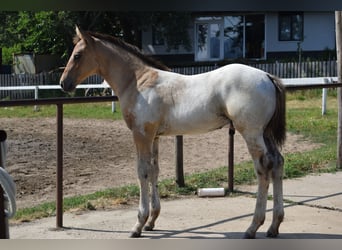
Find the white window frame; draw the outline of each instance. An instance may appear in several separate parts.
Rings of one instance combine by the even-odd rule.
[[[217,19],[215,20],[196,20],[195,23],[194,35],[195,41],[195,51],[194,49],[195,57],[195,61],[213,61],[222,60],[223,58],[224,46],[222,42],[221,42],[223,39],[223,25],[224,25],[223,21],[223,17],[217,17]],[[211,43],[210,45],[210,25],[213,24],[218,24],[220,28],[220,37],[219,35],[220,41],[220,50],[219,54],[220,54],[219,58],[212,58],[210,54],[209,56],[209,58],[203,59],[199,59],[197,53],[198,44],[197,33],[197,25],[199,24],[208,24],[209,28],[208,32],[209,34],[207,37],[207,41],[206,42],[210,53]]]
[[[224,58],[224,43],[222,42],[224,39],[224,18],[220,16],[215,16],[216,19],[213,20],[203,18],[203,20],[195,20],[194,34],[195,42],[195,47],[194,51],[195,57],[195,61],[214,61],[223,60]],[[210,24],[219,24],[220,28],[220,54],[219,58],[213,58],[199,59],[197,53],[198,44],[197,33],[197,25],[200,24],[208,24],[210,28]],[[242,54],[242,58],[246,58],[246,15],[242,14],[243,18],[243,37]],[[267,39],[266,41],[267,33],[267,28],[266,30],[267,24],[267,15],[263,14],[260,15],[264,15],[264,53],[263,57],[259,58],[252,58],[255,59],[266,59],[267,51]],[[210,31],[209,29],[209,34],[207,37],[207,44],[209,51],[210,49]]]

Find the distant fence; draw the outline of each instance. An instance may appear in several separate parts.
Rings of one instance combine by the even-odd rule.
[[[337,66],[336,61],[305,61],[300,63],[296,62],[285,62],[263,63],[259,62],[253,63],[249,63],[249,65],[260,69],[275,75],[281,78],[301,78],[305,77],[309,78],[318,77],[333,77],[337,75]],[[24,75],[0,75],[0,87],[30,86],[47,85],[55,85],[59,83],[61,73],[43,73],[34,75],[30,74]],[[182,74],[189,75],[197,74],[207,72],[218,68],[219,66],[215,64],[211,65],[206,65],[184,66],[171,68],[172,71]],[[0,90],[0,99],[8,98],[11,99],[27,99],[34,98],[34,92],[27,90],[18,90],[14,91],[4,90]],[[96,74],[86,79],[83,83],[90,84],[100,84],[104,79]]]
[[[59,80],[61,76],[61,73],[41,73],[39,74],[0,74],[0,87],[11,87],[32,86],[33,90],[35,86],[50,85],[55,85],[59,84]],[[15,91],[9,90],[0,90],[0,99],[6,98],[13,99],[31,99],[35,98],[34,92],[30,89],[20,89]],[[94,75],[87,78],[83,83],[90,84],[99,84],[103,82],[103,78],[97,75]]]
[[[332,77],[337,75],[337,64],[335,60],[333,61],[305,61],[300,63],[298,62],[282,62],[266,63],[258,62],[252,63],[248,63],[249,66],[255,67],[277,76],[280,78],[286,78],[317,77]],[[175,72],[188,75],[196,74],[210,71],[218,68],[219,66],[215,64],[211,65],[200,65],[175,67],[171,69]]]

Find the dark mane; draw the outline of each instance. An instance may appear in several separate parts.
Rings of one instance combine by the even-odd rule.
[[[144,55],[137,47],[127,43],[120,39],[112,36],[95,32],[86,31],[91,36],[98,38],[98,39],[107,41],[123,49],[137,57],[145,63],[150,66],[159,69],[167,71],[171,71],[170,70],[167,66],[160,62],[147,55]]]

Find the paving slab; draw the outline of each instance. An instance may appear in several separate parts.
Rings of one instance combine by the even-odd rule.
[[[246,195],[231,197],[202,198],[196,197],[168,201],[162,200],[162,210],[154,231],[150,232],[143,232],[143,239],[240,239],[251,222],[255,204],[255,198]],[[285,202],[285,218],[280,227],[279,239],[342,239],[342,171],[335,174],[326,174],[310,176],[294,180],[284,180],[284,199],[295,202]],[[32,222],[10,226],[10,238],[15,239],[128,239],[130,231],[136,220],[137,214],[137,207],[130,206],[124,209],[117,209],[109,211],[97,211],[85,212],[81,214],[69,213],[64,214],[64,229],[55,231],[55,217],[46,218]],[[258,230],[257,238],[265,238],[265,234],[271,222],[272,217],[271,210],[273,201],[268,201],[266,220],[263,226]],[[242,186],[237,188],[241,190],[255,192],[256,186]]]

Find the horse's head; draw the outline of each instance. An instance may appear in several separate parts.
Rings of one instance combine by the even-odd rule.
[[[80,83],[89,76],[95,74],[98,70],[98,64],[96,61],[95,51],[94,48],[95,42],[94,38],[87,33],[76,27],[76,35],[74,39],[75,46],[63,73],[60,80],[60,84],[64,91],[73,91],[79,83]]]

